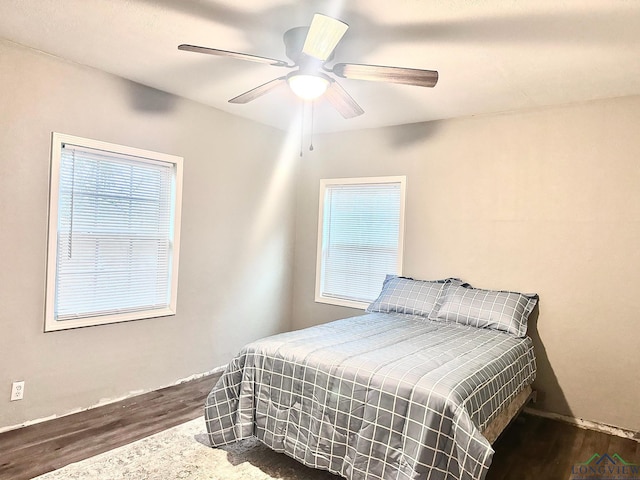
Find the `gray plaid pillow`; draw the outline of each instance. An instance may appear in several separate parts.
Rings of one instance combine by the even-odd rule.
[[[459,285],[463,284],[460,280],[451,278],[447,279],[432,281],[417,280],[406,277],[399,277],[388,274],[383,284],[382,290],[378,298],[367,307],[366,312],[378,312],[387,313],[394,312],[417,315],[428,317],[436,303],[439,294],[445,285],[452,283]]]
[[[434,320],[454,322],[469,325],[480,328],[488,328],[504,331],[523,338],[526,334],[528,318],[538,300],[537,294],[523,294],[515,292],[476,289],[470,287],[452,285],[441,291],[429,319]]]

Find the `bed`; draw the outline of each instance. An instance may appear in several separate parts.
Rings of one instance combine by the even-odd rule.
[[[380,296],[363,315],[262,339],[247,345],[235,356],[209,395],[205,405],[205,418],[211,445],[221,446],[254,436],[275,451],[284,453],[310,467],[326,470],[349,479],[484,479],[494,454],[490,444],[530,396],[536,368],[531,339],[526,336],[526,321],[537,301],[536,295],[475,289],[455,279],[428,282],[400,277],[387,277]]]

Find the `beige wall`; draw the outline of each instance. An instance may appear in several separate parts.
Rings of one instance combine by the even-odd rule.
[[[0,248],[2,259],[0,273],[0,428],[59,414],[139,391],[153,389],[224,364],[246,341],[289,328],[293,228],[292,185],[285,161],[295,155],[280,157],[283,136],[281,132],[93,70],[72,64],[0,41]],[[50,138],[53,131],[184,156],[184,190],[177,316],[43,334],[49,160]],[[11,381],[26,380],[24,401],[9,402]]]
[[[391,175],[407,175],[406,236],[404,274],[426,279],[457,276],[480,288],[505,289],[540,293],[537,331],[531,332],[536,342],[539,370],[537,388],[544,394],[540,409],[640,431],[640,386],[637,375],[640,370],[640,324],[637,299],[640,274],[640,96],[525,112],[319,136],[314,154],[306,157],[299,177],[294,280],[293,327],[297,328],[363,312],[314,303],[315,261],[319,178]]]

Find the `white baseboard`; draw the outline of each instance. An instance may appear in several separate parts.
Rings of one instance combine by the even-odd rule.
[[[593,430],[629,439],[640,442],[640,432],[637,432],[609,425],[564,415],[543,411],[529,407],[524,408],[525,413],[537,416],[565,422],[584,429]]]
[[[222,372],[227,366],[219,366],[209,371],[192,375],[178,380],[170,384],[147,390],[134,390],[123,396],[115,398],[109,398],[101,399],[95,404],[88,407],[75,409],[74,410],[57,415],[56,414],[46,417],[33,420],[29,420],[17,425],[8,426],[4,427],[0,427],[0,433],[20,428],[50,420],[63,417],[84,411],[90,410],[99,407],[110,404],[152,391],[173,386],[210,375]]]

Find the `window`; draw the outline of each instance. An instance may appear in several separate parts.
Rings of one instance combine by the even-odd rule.
[[[400,274],[402,267],[404,216],[405,177],[378,177],[366,178],[321,180],[320,189],[317,266],[316,275],[316,301],[326,303],[363,309],[377,297],[387,274]]]
[[[45,331],[50,331],[175,314],[177,290],[182,171],[182,158],[63,134],[54,133],[52,141],[47,281],[45,316]]]

